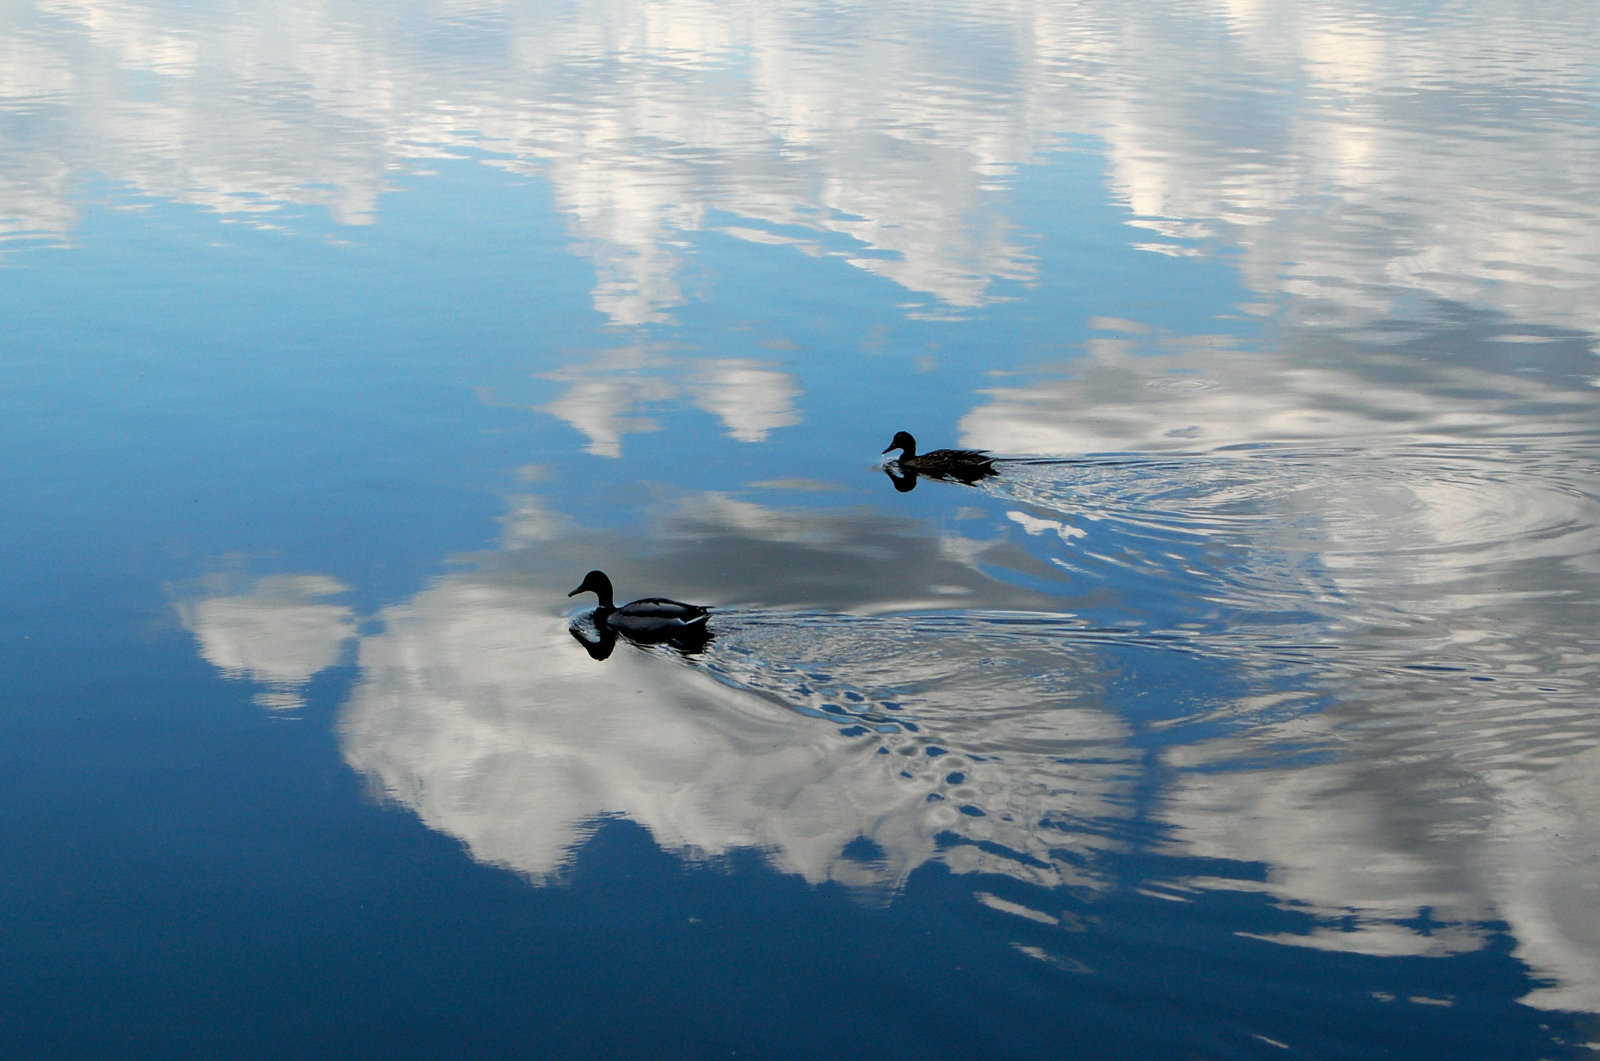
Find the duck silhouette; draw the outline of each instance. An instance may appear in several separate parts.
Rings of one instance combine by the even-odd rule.
[[[898,431],[884,453],[900,450],[900,455],[884,468],[898,491],[905,492],[914,489],[918,476],[947,481],[960,482],[968,485],[997,474],[992,457],[980,450],[940,449],[918,455],[914,437],[906,431]]]
[[[574,629],[573,634],[597,660],[609,655],[616,635],[620,634],[634,641],[647,643],[670,642],[679,647],[694,650],[704,646],[711,636],[707,626],[709,608],[664,598],[643,598],[618,607],[614,604],[614,589],[609,577],[599,570],[591,570],[579,586],[569,593],[569,597],[585,592],[594,592],[600,601],[592,617],[600,642],[590,642]],[[604,655],[597,654],[596,649],[603,649]]]

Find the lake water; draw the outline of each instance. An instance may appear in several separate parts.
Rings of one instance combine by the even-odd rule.
[[[1587,1058],[1600,1044],[1600,14],[1586,1],[1389,4],[1386,0],[711,2],[324,4],[19,0],[0,11],[0,846],[0,1043],[12,1058]],[[621,642],[592,654],[594,598],[566,596],[591,567],[609,572],[622,600],[659,594],[714,606],[703,651]],[[1003,457],[983,482],[891,481],[879,453],[897,430]]]

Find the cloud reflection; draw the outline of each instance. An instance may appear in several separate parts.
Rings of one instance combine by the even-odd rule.
[[[792,405],[801,392],[793,376],[752,360],[727,359],[706,362],[700,382],[694,386],[696,406],[716,415],[723,421],[730,437],[743,442],[763,442],[773,429],[798,424],[801,418]]]
[[[791,511],[710,495],[687,495],[660,512],[656,553],[645,563],[627,542],[594,532],[534,541],[486,557],[486,571],[445,576],[411,600],[378,613],[380,631],[359,638],[360,677],[337,723],[348,762],[430,825],[461,839],[476,857],[543,880],[557,873],[598,822],[620,814],[648,828],[661,847],[696,860],[751,847],[808,881],[892,890],[916,866],[937,858],[958,871],[998,871],[1041,884],[1094,880],[1083,854],[1119,844],[1136,756],[1124,747],[1128,728],[1104,707],[1097,651],[1071,620],[1017,609],[1042,599],[984,576],[979,565],[1007,562],[1002,544],[929,536],[911,521],[888,521],[868,512]],[[212,598],[187,606],[206,657],[230,675],[280,686],[334,660],[353,628],[348,612],[306,614],[305,595],[335,591],[331,579],[274,579],[251,594]],[[682,592],[662,571],[693,581],[702,599],[755,595],[760,602],[715,609],[713,642],[692,663],[668,650],[623,644],[599,662],[571,639],[565,589],[575,570],[601,561],[624,590],[653,576],[653,591]],[[976,617],[927,615],[954,596],[980,609]],[[525,501],[515,524],[552,527]],[[232,640],[218,637],[219,620],[244,612],[255,621],[224,626]],[[819,578],[817,558],[833,559]]]
[[[1179,777],[1166,802],[1175,854],[1261,863],[1269,868],[1264,891],[1320,919],[1324,926],[1309,933],[1268,937],[1283,944],[1374,955],[1440,956],[1481,949],[1500,920],[1508,923],[1517,945],[1512,953],[1546,983],[1521,1001],[1545,1009],[1600,1011],[1600,939],[1592,920],[1600,888],[1590,869],[1600,849],[1593,813],[1600,800],[1595,780],[1600,757],[1592,727],[1548,769],[1530,753],[1550,750],[1551,735],[1528,732],[1517,739],[1519,762],[1491,769],[1458,752],[1491,739],[1493,727],[1480,722],[1471,733],[1458,726],[1427,739],[1352,750],[1344,763],[1288,769],[1239,769],[1228,760],[1253,753],[1243,745],[1196,746],[1168,756]],[[1255,733],[1251,744],[1313,738],[1304,722]],[[1323,736],[1332,744],[1349,744],[1357,730],[1328,726]],[[1429,718],[1449,717],[1455,705],[1444,699]],[[1194,880],[1198,887],[1233,887],[1230,881]],[[1385,713],[1360,719],[1370,726]]]
[[[1198,451],[1272,443],[1454,442],[1513,436],[1552,436],[1585,430],[1600,402],[1592,390],[1504,369],[1503,326],[1467,318],[1435,326],[1396,347],[1287,331],[1282,350],[1248,348],[1224,336],[1165,335],[1135,322],[1095,320],[1102,333],[1086,343],[1087,356],[1022,385],[985,389],[986,400],[961,420],[961,444],[1005,454],[1073,455],[1114,452]],[[1569,364],[1588,360],[1581,339],[1558,340]],[[1551,364],[1563,363],[1555,353],[1545,354]]]
[[[591,829],[608,815],[622,815],[648,828],[660,846],[690,858],[716,857],[738,847],[763,849],[785,870],[814,881],[865,876],[839,854],[856,835],[877,833],[923,797],[871,761],[875,748],[846,740],[658,654],[624,650],[598,665],[572,644],[563,617],[529,605],[526,591],[451,579],[384,615],[389,631],[362,644],[362,679],[338,726],[347,759],[430,826],[462,839],[475,857],[542,879],[557,871]],[[881,872],[897,878],[932,841],[913,825]]]
[[[1383,464],[1390,477],[1351,475],[1351,462],[1256,463],[1257,485],[1220,477],[1213,492],[1161,481],[1161,474],[1207,480],[1194,459],[1119,473],[1161,503],[1166,525],[1120,503],[1086,517],[1058,507],[1028,474],[1002,476],[989,522],[986,537],[955,535],[865,509],[791,510],[718,493],[676,495],[656,511],[648,558],[631,541],[574,527],[530,497],[516,502],[503,548],[387,610],[359,642],[359,679],[337,723],[347,760],[393,799],[485,860],[541,880],[556,876],[600,820],[619,815],[643,825],[663,848],[691,860],[755,848],[786,872],[884,894],[929,861],[1042,885],[1108,886],[1102,856],[1146,844],[1185,860],[1264,867],[1264,880],[1195,874],[1174,882],[1188,888],[1252,888],[1312,918],[1311,929],[1263,936],[1280,944],[1385,956],[1438,956],[1477,950],[1504,921],[1523,961],[1546,983],[1525,1000],[1549,1008],[1600,1008],[1600,939],[1589,929],[1594,893],[1583,870],[1600,852],[1593,760],[1600,750],[1591,701],[1597,663],[1567,607],[1593,607],[1568,593],[1594,543],[1547,527],[1596,523],[1594,496],[1551,487],[1554,471],[1514,465],[1473,485],[1460,467],[1441,477],[1467,489],[1442,492],[1413,466]],[[1246,559],[1283,602],[1250,587],[1215,628],[1094,625],[1062,611],[1062,601],[1019,587],[1051,569],[1045,560],[1111,549],[1125,515],[1149,553],[1183,551],[1195,584]],[[187,608],[206,657],[239,676],[286,683],[333,659],[352,629],[348,613],[318,603],[331,580],[290,580]],[[611,571],[620,589],[713,601],[715,640],[700,657],[623,644],[599,662],[569,637],[567,587],[594,562]],[[1522,537],[1464,546],[1474,511],[1529,509]],[[1234,520],[1211,528],[1250,543],[1243,555],[1194,543],[1193,529],[1222,512]],[[334,609],[317,620],[225,621],[238,614],[300,616],[306,604]],[[1507,579],[1521,588],[1515,615],[1485,604],[1503,598]],[[1362,515],[1381,501],[1389,515],[1378,539]],[[1581,506],[1562,514],[1544,504],[1545,493]],[[1211,609],[1228,597],[1199,591],[1194,606]],[[1399,483],[1412,490],[1405,504],[1382,500]],[[1082,500],[1069,477],[1060,496]],[[1485,466],[1517,459],[1512,446]]]
[[[738,684],[659,652],[619,651],[598,665],[572,644],[563,618],[529,606],[527,592],[452,580],[385,614],[387,633],[362,645],[363,679],[341,717],[340,732],[348,761],[435,828],[462,839],[476,857],[542,879],[558,871],[597,822],[616,814],[645,826],[661,847],[689,859],[713,858],[744,847],[764,851],[776,867],[814,882],[833,880],[857,886],[892,886],[938,852],[937,836],[946,832],[1005,845],[1034,857],[998,857],[963,844],[948,860],[962,868],[1005,866],[1021,876],[1053,884],[1060,871],[1036,857],[1071,840],[1047,835],[1029,842],[1040,810],[1099,817],[1112,809],[1095,789],[1118,789],[1116,768],[1099,768],[1099,784],[1079,775],[1080,792],[1062,802],[1061,780],[1045,789],[1040,777],[972,760],[958,749],[933,757],[930,737],[853,735],[752,692],[746,683],[773,664],[751,661]],[[1117,738],[1117,724],[1074,715],[1078,741]],[[875,856],[864,861],[845,856],[847,846],[861,836],[870,839]],[[734,624],[731,637],[748,652],[749,638]],[[733,620],[722,619],[717,636],[727,641]],[[836,673],[842,660],[812,663]],[[948,782],[953,771],[969,775],[960,785]]]
[[[1493,370],[1503,348],[1497,329],[1469,322],[1394,346],[1303,340],[1310,349],[1243,355],[1218,342],[1197,351],[1130,322],[1097,322],[1124,337],[1095,340],[1088,362],[1030,384],[996,389],[963,420],[964,444],[1078,456],[1071,460],[1012,463],[993,489],[1015,503],[1030,550],[1072,577],[1109,570],[1130,595],[1154,579],[1181,580],[1183,591],[1161,599],[1197,630],[1207,651],[1233,653],[1244,667],[1277,669],[1279,692],[1258,691],[1207,717],[1240,725],[1238,733],[1174,742],[1160,753],[1170,773],[1157,814],[1171,829],[1163,847],[1175,855],[1262,865],[1266,879],[1247,884],[1316,919],[1319,928],[1264,937],[1281,944],[1376,955],[1437,956],[1479,949],[1504,920],[1517,940],[1516,956],[1549,982],[1523,1001],[1546,1008],[1600,1009],[1600,939],[1589,926],[1597,895],[1585,866],[1600,856],[1600,834],[1589,824],[1600,801],[1593,777],[1600,732],[1594,710],[1600,531],[1594,394],[1567,373],[1512,375]],[[1570,340],[1566,352],[1550,345],[1545,363],[1583,362],[1584,344]],[[1196,887],[1239,888],[1238,880],[1189,880]]]
[[[620,459],[623,435],[658,431],[657,422],[637,413],[646,406],[688,396],[697,407],[719,417],[729,436],[741,442],[763,442],[773,430],[802,422],[794,403],[802,391],[793,376],[754,359],[687,359],[638,350],[604,352],[589,362],[546,373],[544,378],[569,384],[564,394],[539,408],[569,423],[589,438],[588,453]]]
[[[1219,241],[1230,247],[1260,312],[1286,298],[1323,323],[1404,316],[1418,296],[1481,307],[1521,320],[1595,331],[1600,251],[1600,143],[1592,134],[1594,26],[1583,3],[1475,5],[1470,16],[1362,3],[1307,5],[1286,0],[1205,8],[1187,4],[957,2],[855,11],[733,3],[676,5],[669,20],[642,0],[612,0],[571,11],[506,3],[437,8],[401,34],[388,15],[350,4],[312,9],[285,3],[205,11],[94,0],[50,0],[8,8],[0,68],[0,118],[9,130],[2,234],[67,234],[74,225],[73,182],[91,172],[153,194],[249,218],[281,202],[324,204],[342,224],[370,223],[390,172],[465,147],[492,150],[491,164],[543,176],[597,275],[594,304],[619,325],[663,323],[686,298],[680,276],[691,235],[708,231],[835,258],[928,298],[909,312],[944,316],[992,302],[997,281],[1034,278],[1033,254],[1007,203],[1018,170],[1079,135],[1103,144],[1110,191],[1132,215],[1130,244],[1169,254],[1207,255]]]
[[[314,674],[338,662],[345,643],[356,635],[356,621],[350,607],[326,602],[328,598],[344,593],[348,587],[324,575],[271,576],[256,581],[242,592],[202,597],[176,606],[184,627],[196,636],[202,657],[228,676],[256,682],[267,687],[255,696],[256,703],[273,710],[289,710],[303,705],[303,687]]]

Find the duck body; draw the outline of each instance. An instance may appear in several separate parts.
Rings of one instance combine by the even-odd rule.
[[[608,612],[596,611],[596,620],[622,632],[637,636],[660,633],[672,633],[685,631],[691,628],[704,628],[708,618],[708,609],[663,598],[643,598]]]
[[[602,571],[594,570],[589,572],[579,587],[568,593],[569,597],[585,592],[595,592],[600,601],[592,617],[598,632],[614,631],[637,641],[704,641],[709,635],[706,627],[710,608],[664,598],[653,597],[639,599],[618,607],[614,602],[614,593],[611,581]]]
[[[911,487],[900,485],[903,479],[914,484],[914,475],[970,484],[996,474],[993,458],[982,451],[959,449],[939,449],[923,454],[917,454],[915,438],[907,432],[901,431],[896,433],[891,444],[882,452],[901,451],[900,456],[892,462],[903,472],[913,473],[911,477],[890,475],[896,482],[897,489],[907,490]]]

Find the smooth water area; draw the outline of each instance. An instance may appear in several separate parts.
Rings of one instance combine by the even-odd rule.
[[[1588,1058],[1600,1041],[1600,18],[1591,3],[1173,2],[699,3],[190,4],[23,0],[0,13],[0,811],[0,1039],[5,1057]],[[608,571],[622,601],[659,594],[714,607],[704,648],[599,641],[591,597],[567,597],[590,568]],[[998,474],[973,484],[888,477],[880,452],[896,431],[996,454]]]

